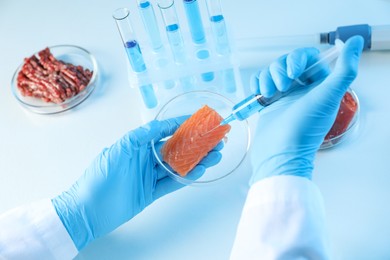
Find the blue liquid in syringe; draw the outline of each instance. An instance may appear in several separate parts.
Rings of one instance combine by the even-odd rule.
[[[146,67],[140,48],[138,43],[134,40],[130,41],[125,42],[125,49],[131,66],[133,70],[133,71],[138,73],[146,71]],[[151,84],[146,84],[148,85],[144,85],[140,86],[140,91],[144,102],[147,108],[153,108],[157,106],[157,99],[155,95],[153,87]]]
[[[167,34],[168,40],[170,45],[176,62],[183,63],[185,62],[185,58],[184,49],[183,39],[182,39],[178,24],[172,24],[167,26],[166,27]]]
[[[220,54],[224,55],[230,53],[230,50],[228,38],[226,27],[223,15],[216,15],[210,17],[211,25],[216,45],[216,51]]]
[[[200,44],[205,42],[205,34],[203,26],[199,9],[198,1],[196,0],[184,0],[184,8],[187,16],[192,39],[194,43]]]
[[[140,3],[139,6],[140,13],[151,43],[152,48],[156,51],[162,47],[163,47],[163,43],[162,42],[160,33],[156,19],[153,9],[149,1],[145,1]]]

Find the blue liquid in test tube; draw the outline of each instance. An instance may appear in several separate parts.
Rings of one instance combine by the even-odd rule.
[[[178,24],[171,24],[166,26],[166,30],[168,39],[174,58],[177,63],[185,63],[185,55],[184,44]]]
[[[142,72],[146,71],[146,67],[140,48],[138,43],[134,40],[130,41],[125,42],[125,49],[130,63],[132,68],[135,72]]]
[[[211,26],[216,46],[216,50],[218,54],[225,55],[230,53],[230,51],[229,42],[227,33],[226,26],[223,15],[216,15],[210,17]]]
[[[186,62],[185,52],[184,47],[184,42],[181,33],[176,11],[173,0],[158,0],[157,2],[163,19],[166,32],[169,44],[176,63],[183,64]]]
[[[205,34],[203,26],[199,9],[198,0],[183,0],[185,13],[186,13],[187,18],[190,31],[193,42],[197,44],[201,44],[206,42]]]
[[[150,43],[154,51],[157,51],[163,47],[163,45],[160,33],[158,26],[153,8],[151,4],[148,0],[138,0],[138,5],[141,17],[148,36],[149,38]]]
[[[123,43],[127,54],[128,60],[133,71],[137,73],[143,73],[147,71],[146,67],[139,44],[136,40],[135,35],[132,28],[129,16],[129,11],[125,8],[121,8],[114,11],[113,17],[115,20]],[[153,86],[150,84],[146,84],[139,87],[144,103],[147,108],[153,108],[157,106],[157,99],[154,92]]]
[[[125,44],[125,49],[131,66],[134,72],[144,72],[146,71],[146,67],[138,42],[134,40],[132,41],[127,41]],[[145,104],[148,108],[152,108],[156,106],[157,105],[157,101],[153,88],[154,87],[150,84],[146,84],[148,85],[144,85],[140,86],[140,91],[143,98]]]

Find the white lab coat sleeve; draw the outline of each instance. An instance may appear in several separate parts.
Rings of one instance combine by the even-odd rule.
[[[329,255],[328,238],[326,234],[323,200],[318,188],[315,184],[306,178],[293,176],[277,176],[264,179],[254,184],[250,189],[243,209],[230,259],[330,259]]]
[[[72,259],[77,255],[78,251],[68,233],[57,214],[51,202],[51,200],[47,199],[13,209],[1,215],[0,216],[0,259]]]

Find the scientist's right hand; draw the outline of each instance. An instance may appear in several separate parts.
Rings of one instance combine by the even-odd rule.
[[[291,97],[285,97],[260,112],[259,120],[254,138],[251,159],[254,173],[251,184],[266,177],[281,175],[292,175],[305,177],[311,179],[315,155],[328,132],[334,123],[341,100],[350,85],[357,75],[358,65],[363,47],[363,38],[358,35],[349,39],[345,44],[334,69],[321,84],[313,88],[308,87],[304,92]],[[282,57],[252,80],[252,88],[257,94],[261,93],[268,97],[274,94],[275,90],[284,91],[288,90],[292,80],[299,77],[306,68],[318,60],[318,50],[310,48],[296,50],[289,54]]]

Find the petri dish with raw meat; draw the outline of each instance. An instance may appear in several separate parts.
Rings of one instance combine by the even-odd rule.
[[[83,48],[72,45],[56,45],[58,46],[47,47],[24,59],[21,65],[16,69],[11,82],[11,90],[18,103],[28,110],[40,114],[55,114],[69,110],[80,104],[90,96],[94,89],[97,82],[98,68],[97,63],[92,54]]]
[[[348,89],[341,102],[335,121],[330,130],[325,137],[323,142],[320,147],[321,150],[334,147],[335,145],[339,144],[350,136],[358,127],[359,111],[359,102],[358,98],[356,94],[352,89]]]
[[[247,120],[233,122],[228,126],[223,126],[215,128],[223,118],[231,113],[234,103],[225,97],[219,94],[207,91],[192,91],[178,96],[172,99],[164,105],[158,113],[155,119],[160,120],[183,116],[189,117],[174,134],[156,143],[152,142],[152,147],[155,158],[159,165],[166,169],[168,176],[181,183],[187,185],[202,185],[214,183],[223,179],[235,172],[244,160],[248,151],[250,143],[250,134]],[[219,150],[222,156],[219,163],[205,169],[204,173],[199,175],[196,171],[196,167],[204,162],[203,160],[208,160],[207,151],[203,158],[204,153],[203,146],[207,146],[212,150]],[[186,169],[188,165],[184,165],[184,169],[176,166],[183,161],[191,161],[193,157],[200,160],[198,164]],[[180,143],[182,147],[178,149],[172,148],[171,143]],[[173,156],[167,157],[168,150]],[[187,128],[191,130],[186,132]]]

